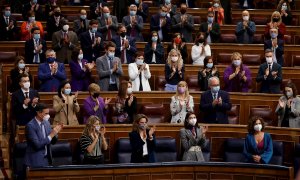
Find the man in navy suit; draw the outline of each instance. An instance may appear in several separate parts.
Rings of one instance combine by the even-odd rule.
[[[49,113],[49,109],[46,105],[42,104],[38,104],[36,107],[36,115],[26,126],[25,131],[27,146],[24,159],[24,163],[25,167],[42,167],[47,166],[52,163],[51,148],[50,144],[54,144],[57,140],[57,135],[61,130],[63,126],[62,124],[55,125],[55,126],[52,130],[49,121],[50,116]]]
[[[115,56],[120,58],[123,65],[124,64],[128,64],[134,62],[133,58],[136,52],[135,39],[132,38],[126,35],[126,29],[124,25],[119,25],[118,28],[118,33],[119,35],[114,37],[113,40],[113,41],[116,45],[116,49]]]
[[[46,62],[39,65],[38,70],[38,80],[41,81],[40,87],[40,91],[45,92],[56,92],[61,82],[62,81],[66,79],[66,74],[64,64],[56,61],[56,56],[54,50],[47,50],[46,53]]]
[[[169,32],[171,32],[171,18],[167,16],[168,10],[167,6],[161,6],[160,10],[161,11],[151,17],[150,27],[150,31],[154,31],[158,32],[159,38],[162,41],[166,42],[171,41],[170,39]]]
[[[37,104],[39,100],[39,95],[37,91],[31,88],[30,87],[30,80],[28,74],[21,74],[19,78],[19,84],[21,88],[13,93],[12,96],[12,110],[16,120],[14,123],[17,125],[23,126],[27,124],[35,115],[35,109],[34,109]]]
[[[143,18],[143,22],[146,22],[149,14],[148,13],[149,10],[147,9],[149,9],[148,5],[141,0],[134,0],[130,3],[132,4],[135,4],[137,7],[137,15],[141,16]]]
[[[104,47],[103,42],[101,37],[101,33],[97,32],[98,26],[98,20],[91,20],[89,24],[89,30],[81,34],[80,40],[83,53],[83,59],[87,59],[90,62],[95,61],[101,55],[100,52],[103,51],[104,51]]]
[[[281,39],[279,39],[277,38],[278,34],[278,29],[274,28],[272,28],[271,27],[270,32],[271,39],[266,40],[264,44],[264,49],[271,49],[273,52],[273,61],[276,62],[282,66],[283,66],[284,62],[284,41]]]
[[[31,34],[33,35],[31,39],[25,42],[25,59],[27,64],[37,64],[45,62],[46,57],[45,56],[46,49],[47,49],[45,40],[41,39],[40,34],[40,29],[37,27],[33,27],[31,30]]]
[[[210,90],[205,91],[201,96],[200,107],[200,109],[203,113],[203,122],[206,123],[227,124],[228,124],[228,118],[227,111],[229,111],[230,110],[232,106],[229,95],[226,91],[220,90],[220,82],[218,78],[216,77],[211,77],[208,81],[209,86]]]
[[[281,93],[280,90],[280,88],[282,80],[282,68],[278,63],[274,62],[273,57],[273,50],[271,49],[267,49],[266,48],[265,53],[266,62],[260,65],[258,73],[256,78],[256,82],[261,82],[261,87],[260,92],[263,93],[270,93],[277,94]]]
[[[16,39],[15,37],[18,32],[17,28],[16,21],[11,15],[11,7],[8,5],[4,5],[6,6],[3,6],[2,14],[0,17],[0,35],[1,33],[0,40],[3,41],[11,41]]]

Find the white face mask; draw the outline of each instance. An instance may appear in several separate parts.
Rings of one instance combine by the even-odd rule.
[[[249,16],[243,16],[243,20],[246,21],[250,20],[249,19]]]
[[[132,88],[127,88],[127,94],[132,94],[133,90]]]
[[[30,82],[26,82],[24,83],[23,84],[23,85],[25,89],[29,89],[30,87]]]
[[[273,62],[273,58],[271,57],[266,57],[266,61],[269,65],[270,64]]]
[[[137,59],[136,62],[137,65],[143,65],[144,61],[143,59]]]
[[[69,24],[68,26],[67,24],[63,26],[63,30],[66,32],[67,32],[69,28]]]
[[[177,62],[178,60],[178,56],[173,56],[175,57],[171,57],[172,62]]]
[[[98,126],[95,126],[95,130],[99,132],[100,130],[100,125],[96,125]]]
[[[193,119],[189,119],[189,124],[193,126],[195,126],[195,125],[197,121],[197,119],[195,118],[191,118]]]
[[[262,125],[260,124],[258,124],[254,126],[254,130],[258,132],[260,132],[262,129]]]
[[[82,60],[83,58],[83,54],[79,54],[78,57],[79,60]]]
[[[50,119],[50,115],[48,114],[43,117],[43,121],[48,121]]]

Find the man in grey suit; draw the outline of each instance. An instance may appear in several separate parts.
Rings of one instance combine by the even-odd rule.
[[[144,40],[144,39],[141,32],[142,32],[143,28],[143,19],[141,16],[137,15],[136,16],[137,11],[137,7],[135,4],[131,4],[129,8],[129,15],[124,17],[123,16],[122,24],[126,27],[127,31],[127,35],[130,37],[135,39],[137,43],[138,42],[143,42]]]
[[[58,61],[58,62],[65,63],[69,63],[72,59],[71,60],[71,55],[73,50],[78,44],[78,39],[77,35],[73,31],[69,31],[69,27],[68,22],[66,19],[62,19],[60,22],[61,30],[56,32],[52,35],[52,45],[53,49],[56,53],[56,57]]]
[[[184,38],[186,42],[193,42],[192,33],[194,29],[194,19],[192,15],[186,13],[187,7],[187,5],[183,3],[182,3],[180,7],[180,13],[177,14],[172,17],[172,26],[173,32],[182,34],[181,35],[183,39]]]
[[[99,26],[98,31],[100,31],[102,35],[103,39],[103,40],[107,41],[111,41],[112,39],[116,34],[118,25],[118,21],[116,17],[110,14],[110,10],[107,5],[102,8],[103,16],[99,17],[98,16]]]
[[[123,75],[123,73],[120,59],[119,58],[114,56],[115,54],[116,45],[113,42],[109,41],[106,45],[105,50],[106,54],[96,59],[97,73],[98,71],[99,77],[99,85],[102,91],[117,91],[119,87],[119,77]]]
[[[87,13],[85,9],[81,9],[79,13],[79,19],[74,20],[73,26],[73,30],[77,35],[79,38],[80,40],[80,34],[87,31],[88,29],[89,31],[89,24],[90,20],[87,19]]]

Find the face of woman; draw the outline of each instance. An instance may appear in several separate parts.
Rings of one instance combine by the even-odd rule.
[[[170,54],[171,58],[174,57],[178,57],[178,54],[175,52],[173,52]]]
[[[101,122],[97,121],[93,124],[93,127],[94,131],[99,131],[100,127],[100,123]]]
[[[131,83],[128,83],[128,88],[132,88],[132,87]]]
[[[256,121],[254,125],[262,125],[262,124],[260,120],[256,120]]]
[[[208,63],[213,63],[213,61],[214,60],[210,59],[209,58]]]
[[[294,93],[293,92],[292,88],[289,87],[285,87],[285,91],[290,93]]]

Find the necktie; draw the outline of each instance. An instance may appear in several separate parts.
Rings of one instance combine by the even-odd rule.
[[[214,101],[217,97],[216,93],[213,93],[213,99]]]
[[[271,64],[269,64],[269,75],[271,75]]]
[[[6,17],[6,24],[9,25],[9,19],[10,18]]]
[[[142,78],[142,72],[140,72],[139,76],[140,82],[139,91],[143,91]]]
[[[35,53],[34,56],[34,63],[39,63],[39,53]],[[38,42],[38,40],[35,40],[35,48],[37,49],[39,45]]]
[[[135,25],[132,25],[130,35],[131,37],[135,37],[136,36],[136,32]]]
[[[25,92],[25,96],[26,100],[28,97],[29,99],[28,92]]]
[[[107,38],[107,39],[109,42],[112,38],[111,31],[108,27]],[[108,25],[108,20],[106,20],[107,22]]]
[[[46,135],[44,122],[42,122],[41,125],[41,129],[43,137],[44,138],[46,138]],[[47,153],[47,147],[45,144],[45,153],[44,153],[46,157]]]
[[[125,61],[125,50],[126,52],[125,48],[124,48],[121,53],[121,59],[122,65]],[[125,39],[122,39],[122,47],[124,47],[125,43]]]
[[[96,42],[95,41],[95,33],[92,33],[92,43]]]

